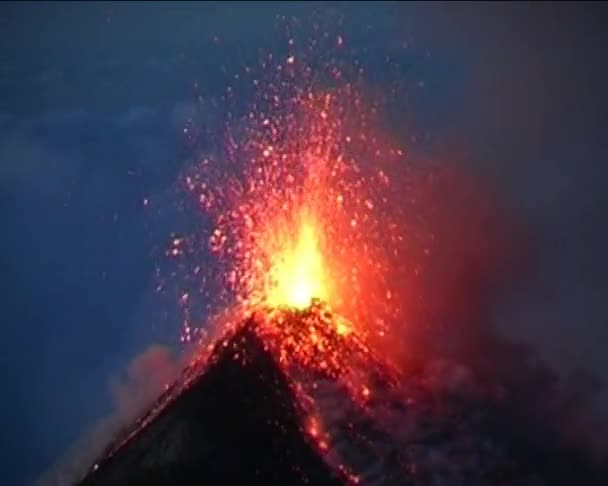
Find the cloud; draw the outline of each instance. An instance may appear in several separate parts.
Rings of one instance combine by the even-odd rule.
[[[41,115],[39,121],[47,125],[64,124],[71,125],[76,123],[80,123],[90,118],[90,114],[82,108],[68,108],[70,109],[50,111]]]
[[[449,232],[441,239],[458,251],[435,256],[442,292],[434,292],[445,304],[445,325],[450,342],[465,343],[475,337],[477,348],[460,352],[466,357],[476,356],[534,390],[542,390],[547,398],[527,397],[540,402],[555,401],[561,423],[576,422],[579,429],[588,431],[587,440],[598,441],[602,428],[588,425],[606,420],[608,393],[599,386],[591,394],[572,385],[569,376],[579,376],[572,382],[583,381],[578,368],[603,378],[608,365],[605,343],[608,339],[607,314],[602,296],[605,292],[607,231],[603,222],[608,201],[605,130],[606,99],[604,82],[608,68],[600,47],[606,42],[603,9],[592,12],[575,4],[500,4],[465,7],[439,4],[425,12],[432,27],[425,32],[424,42],[432,47],[431,65],[442,59],[455,73],[466,72],[456,100],[428,123],[445,142],[445,152],[454,153],[454,147],[466,147],[468,156],[459,161],[462,170],[473,174],[500,201],[511,221],[525,230],[528,257],[507,266],[524,270],[508,279],[510,285],[489,302],[483,297],[487,284],[466,295],[471,283],[485,276],[476,274],[475,261],[459,250],[468,242],[476,259],[495,246],[495,227],[504,225],[504,219],[490,219],[490,226],[482,220],[463,226],[479,210],[472,196],[473,212],[454,217],[460,205],[450,209],[455,227],[440,226]],[[451,308],[464,300],[485,313],[470,320],[472,324],[454,329]],[[428,69],[427,96],[440,98],[450,77],[433,79],[432,67]],[[500,333],[515,341],[529,342],[530,364],[523,367],[516,344],[509,350],[509,340],[498,339]],[[576,399],[585,406],[570,410],[562,388]],[[536,362],[550,363],[542,371],[535,375]],[[555,383],[542,382],[551,373]],[[507,230],[502,241],[511,239]]]
[[[52,149],[23,130],[14,130],[9,132],[0,139],[0,184],[7,189],[15,191],[30,191],[42,196],[58,196],[67,190],[78,174],[79,168],[75,160]]]
[[[10,125],[15,119],[14,115],[10,113],[6,112],[0,112],[0,128],[4,129]]]
[[[131,361],[124,375],[111,380],[110,388],[116,408],[116,414],[120,420],[126,423],[134,419],[146,405],[150,404],[159,394],[166,384],[171,383],[180,371],[178,363],[174,361],[173,357],[168,348],[157,345],[153,345],[141,354]]]
[[[171,112],[171,120],[173,127],[177,130],[183,129],[185,126],[190,124],[197,119],[199,111],[198,107],[195,103],[188,101],[180,101],[175,103]]]
[[[157,110],[147,106],[134,106],[121,115],[118,120],[119,126],[126,129],[131,128],[144,126],[156,120],[158,116]]]
[[[183,132],[184,128],[192,130],[199,135],[196,141],[200,143],[204,141],[202,134],[209,130],[215,131],[215,136],[222,133],[224,118],[223,110],[226,107],[215,98],[211,97],[206,99],[199,98],[198,102],[188,101],[183,100],[175,103],[172,108],[170,118],[173,128],[179,132]]]
[[[530,229],[537,256],[535,271],[531,278],[520,281],[517,297],[512,297],[497,309],[497,321],[504,332],[536,342],[541,353],[560,368],[582,366],[602,375],[608,364],[602,343],[608,339],[607,316],[601,298],[607,267],[605,253],[608,236],[603,220],[608,197],[605,190],[608,173],[603,118],[607,108],[603,82],[608,68],[599,48],[606,36],[601,17],[572,4],[523,6],[503,4],[476,9],[446,9],[444,23],[449,35],[475,56],[465,94],[466,108],[450,115],[454,137],[470,145],[469,168],[493,180],[497,192],[512,209],[513,216]]]

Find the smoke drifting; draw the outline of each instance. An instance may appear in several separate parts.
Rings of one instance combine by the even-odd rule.
[[[110,387],[116,408],[116,415],[119,420],[126,423],[133,420],[143,411],[142,409],[156,399],[165,385],[172,383],[180,371],[180,364],[176,362],[168,349],[158,345],[153,345],[141,354],[133,359],[127,368],[126,376],[114,378],[111,382]]]
[[[606,110],[606,96],[602,85],[607,65],[599,50],[605,36],[603,26],[606,11],[605,7],[587,8],[572,4],[504,5],[456,8],[444,5],[434,18],[441,36],[436,39],[437,45],[448,42],[469,53],[468,75],[461,105],[442,121],[440,134],[451,144],[452,139],[466,145],[470,155],[465,160],[465,169],[490,180],[498,198],[510,209],[513,218],[526,227],[536,259],[532,274],[518,282],[519,297],[498,311],[498,320],[506,332],[532,340],[540,346],[543,356],[562,366],[586,366],[600,374],[608,368],[603,348],[597,344],[606,341],[605,312],[599,298],[604,288],[606,232],[601,221],[606,202],[604,187],[608,177],[605,164],[606,150],[602,128]]]
[[[490,4],[482,6],[440,4],[426,12],[433,31],[418,36],[418,45],[426,45],[435,59],[464,58],[462,69],[467,72],[460,98],[428,122],[448,155],[464,147],[467,154],[428,191],[428,201],[419,205],[437,243],[418,284],[412,319],[427,324],[414,330],[413,353],[445,353],[512,388],[510,413],[536,424],[530,433],[546,440],[551,429],[552,440],[584,443],[604,458],[608,453],[608,445],[600,432],[606,429],[608,401],[601,379],[608,368],[604,344],[608,339],[604,304],[607,234],[602,220],[608,202],[605,190],[608,174],[604,161],[607,154],[604,131],[607,95],[602,84],[608,69],[600,46],[605,44],[605,6],[564,4]]]
[[[80,438],[64,455],[57,463],[38,480],[39,486],[49,486],[71,484],[81,478],[95,460],[123,428],[131,426],[135,419],[145,411],[162,392],[165,386],[176,379],[183,365],[168,348],[158,345],[152,345],[131,361],[122,375],[110,379],[109,388],[113,401],[112,413],[102,418],[83,434]]]

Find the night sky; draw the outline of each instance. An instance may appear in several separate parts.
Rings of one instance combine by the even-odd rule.
[[[174,365],[180,318],[172,294],[157,295],[154,275],[170,233],[192,224],[180,210],[174,182],[192,152],[182,135],[184,123],[196,112],[196,95],[212,100],[226,86],[221,67],[255,59],[258,48],[275,49],[282,40],[275,15],[341,15],[347,45],[369,49],[364,59],[372,80],[383,82],[386,55],[392,58],[409,93],[408,122],[434,141],[424,150],[445,153],[452,145],[464,149],[466,168],[492,181],[505,204],[532,235],[536,257],[533,273],[494,308],[494,324],[504,332],[529,340],[540,355],[562,371],[583,367],[600,376],[608,369],[608,310],[606,306],[608,174],[606,136],[607,119],[605,6],[589,4],[366,4],[287,4],[99,3],[3,3],[0,7],[0,267],[2,272],[0,346],[3,397],[0,403],[2,485],[31,484],[50,467],[99,419],[114,412],[131,380],[141,380],[140,374],[125,375],[130,363],[154,344],[164,346],[155,359]],[[218,123],[211,112],[206,122]]]

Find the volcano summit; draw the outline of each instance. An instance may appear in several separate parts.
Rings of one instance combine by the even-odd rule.
[[[595,470],[574,455],[551,446],[542,447],[523,441],[500,425],[503,411],[493,389],[476,381],[469,371],[455,364],[437,363],[407,373],[399,372],[365,346],[364,340],[320,303],[303,310],[274,309],[255,314],[226,333],[213,347],[210,355],[186,369],[182,377],[131,430],[112,445],[79,484],[83,485],[154,484],[381,484],[500,485],[601,484],[604,472]]]

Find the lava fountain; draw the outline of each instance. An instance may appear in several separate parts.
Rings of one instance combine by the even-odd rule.
[[[398,298],[392,273],[412,262],[406,258],[405,233],[398,219],[407,202],[396,203],[397,190],[391,186],[391,171],[406,171],[405,150],[382,134],[377,121],[379,102],[365,98],[363,88],[343,80],[343,76],[332,65],[330,82],[319,85],[311,69],[290,56],[275,65],[268,59],[266,67],[279,75],[258,91],[249,111],[240,118],[234,117],[214,156],[208,153],[184,176],[185,185],[205,215],[210,216],[215,226],[200,241],[191,242],[191,246],[207,245],[220,263],[218,286],[223,307],[238,307],[245,316],[261,308],[288,308],[302,310],[310,306],[313,299],[321,301],[363,333],[382,337],[389,331],[387,323],[400,313],[403,300]]]
[[[293,308],[300,309],[308,307],[314,298],[320,299],[327,302],[331,301],[331,285],[326,270],[326,266],[320,247],[320,236],[319,227],[314,218],[308,215],[307,211],[302,210],[294,239],[281,246],[282,250],[271,256],[269,273],[271,282],[268,291],[267,301],[270,306],[275,307],[286,305]]]

